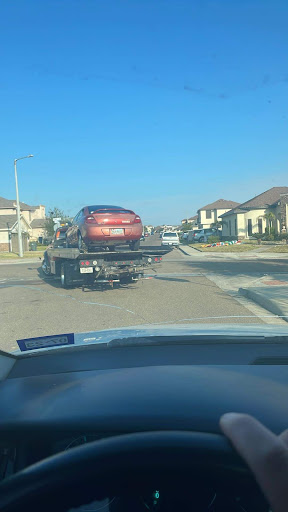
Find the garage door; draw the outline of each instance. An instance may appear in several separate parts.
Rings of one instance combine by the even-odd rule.
[[[12,245],[12,252],[18,253],[19,251],[18,238],[18,234],[16,233],[12,233],[11,239]],[[22,233],[22,242],[23,252],[28,251],[29,246],[28,245],[28,236],[26,233]]]

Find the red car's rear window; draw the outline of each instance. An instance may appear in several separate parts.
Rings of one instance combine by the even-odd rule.
[[[113,210],[123,210],[123,208],[118,206],[106,205],[90,205],[92,206],[88,206],[88,210],[90,214],[100,210],[106,210],[104,211]]]
[[[133,214],[133,212],[129,210],[119,209],[120,210],[114,209],[110,209],[112,210],[106,209],[104,210],[100,210],[92,211],[89,213],[106,214]]]

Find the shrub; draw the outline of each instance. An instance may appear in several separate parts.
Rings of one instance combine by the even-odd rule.
[[[220,241],[220,237],[216,235],[212,235],[208,237],[208,242],[211,243],[218,243]]]
[[[288,238],[288,233],[282,233],[278,235],[277,236],[277,240],[287,240]]]

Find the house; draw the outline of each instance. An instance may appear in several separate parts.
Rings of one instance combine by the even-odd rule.
[[[197,210],[198,215],[198,219],[197,223],[199,229],[210,228],[212,224],[214,224],[218,221],[219,223],[222,219],[220,218],[223,214],[239,205],[237,202],[223,199],[219,199],[214,202],[205,206]]]
[[[10,214],[6,215],[0,214],[0,252],[19,252],[18,239],[18,227],[17,216],[14,214]],[[29,245],[29,233],[30,225],[22,215],[21,218],[21,224],[22,240],[23,250],[27,252]]]
[[[0,197],[0,251],[9,251],[18,252],[18,228],[17,215],[16,200],[12,200]],[[44,225],[45,221],[45,205],[31,206],[24,203],[20,202],[21,225],[23,245],[26,251],[29,240],[36,240],[45,233]]]
[[[288,187],[273,187],[249,200],[228,211],[221,215],[221,220],[223,221],[222,234],[225,239],[243,239],[251,237],[255,233],[263,234],[268,227],[269,221],[266,217],[270,214],[272,226],[277,234],[288,231],[288,218],[287,214],[288,198]]]
[[[198,216],[199,215],[195,215],[195,216],[189,218],[183,219],[181,221],[182,226],[186,224],[191,224],[193,228],[197,226]]]

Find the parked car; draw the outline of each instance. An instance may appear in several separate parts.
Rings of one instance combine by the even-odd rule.
[[[192,243],[196,241],[195,238],[196,234],[200,232],[202,230],[198,229],[193,229],[195,230],[188,231],[186,240],[187,240],[188,243]]]
[[[178,234],[175,232],[164,232],[162,236],[162,240],[161,245],[164,246],[168,246],[166,245],[173,246],[179,246],[179,242],[180,243]]]
[[[218,230],[213,228],[204,228],[206,229],[199,230],[195,230],[192,235],[191,238],[191,243],[196,242],[203,243],[207,242],[209,237],[212,236],[219,236],[221,239],[221,231]],[[189,242],[189,238],[188,236],[188,240]]]
[[[68,228],[66,235],[66,245],[69,247],[78,247],[79,250],[86,248],[97,247],[107,247],[111,250],[115,250],[116,245],[125,243],[129,244],[131,250],[138,250],[140,245],[140,239],[142,235],[143,229],[141,218],[132,211],[119,206],[103,205],[90,205],[82,208],[73,219],[71,227]]]

